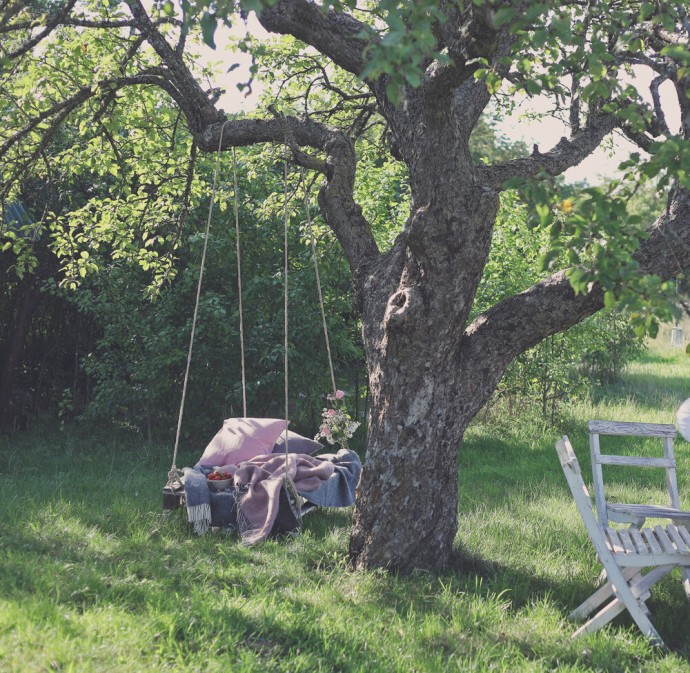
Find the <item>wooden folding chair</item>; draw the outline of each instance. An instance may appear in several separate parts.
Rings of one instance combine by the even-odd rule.
[[[659,424],[592,420],[588,422],[594,493],[600,529],[608,528],[610,522],[625,524],[638,529],[643,526],[647,518],[662,519],[670,519],[674,524],[687,526],[690,522],[690,511],[682,511],[680,506],[673,441],[676,435],[676,427],[671,424]],[[616,466],[626,466],[664,469],[669,505],[617,503],[607,501],[605,492],[603,470],[603,465]],[[664,454],[659,457],[649,457],[605,454],[601,453],[600,436],[618,436],[660,439]],[[690,570],[685,572],[683,584],[686,594],[690,599]]]
[[[584,483],[576,456],[568,438],[565,436],[555,444],[561,465],[577,507],[606,574],[607,582],[568,616],[572,619],[584,619],[597,609],[597,613],[573,633],[573,637],[598,630],[626,609],[645,636],[654,644],[663,647],[664,643],[649,619],[649,611],[645,603],[649,596],[649,589],[675,567],[690,568],[690,534],[685,527],[672,524],[662,527],[622,530],[600,527],[594,512],[590,495]],[[644,575],[643,569],[651,569]]]

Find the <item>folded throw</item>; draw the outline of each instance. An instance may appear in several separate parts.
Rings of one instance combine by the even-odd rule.
[[[321,507],[346,507],[354,504],[356,488],[359,482],[362,466],[359,456],[353,451],[348,449],[341,449],[335,454],[321,454],[318,458],[332,463],[334,470],[328,479],[320,484],[316,490],[304,489],[296,482],[297,492],[310,502]]]

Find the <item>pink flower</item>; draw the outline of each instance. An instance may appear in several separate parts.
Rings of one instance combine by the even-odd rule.
[[[326,425],[322,426],[320,430],[323,435],[328,435],[331,433],[331,429],[327,426]]]
[[[341,390],[336,390],[334,396],[336,400],[339,400],[344,398],[345,394],[345,392]]]
[[[333,409],[329,409],[327,412],[328,416],[331,417],[335,415],[335,410]]]

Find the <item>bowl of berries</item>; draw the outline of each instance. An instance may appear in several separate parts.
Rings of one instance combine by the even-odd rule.
[[[207,482],[211,491],[221,491],[231,487],[233,482],[232,474],[224,471],[215,470],[207,476]]]

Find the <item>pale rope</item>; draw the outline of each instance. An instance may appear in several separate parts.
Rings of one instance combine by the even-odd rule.
[[[288,432],[289,414],[288,410],[289,396],[289,371],[288,308],[288,293],[289,289],[288,278],[288,240],[289,214],[288,205],[289,199],[288,190],[288,170],[287,159],[284,163],[284,368],[285,386],[285,443],[284,484],[289,504],[297,520],[298,528],[302,526],[300,498],[293,481],[288,473],[289,461]]]
[[[239,312],[239,324],[240,336],[241,358],[242,397],[243,403],[243,418],[247,417],[246,375],[245,368],[244,326],[243,325],[243,306],[240,238],[238,196],[238,186],[237,167],[236,152],[234,146],[232,151],[233,159],[234,200],[235,234],[236,232],[236,251],[238,282]]]
[[[325,340],[327,351],[328,361],[333,393],[335,394],[337,388],[335,378],[328,330],[325,312],[325,309],[316,250],[315,237],[312,225],[310,214],[309,187],[306,188],[305,195],[305,203],[308,229],[310,233],[312,254],[314,265],[316,279],[317,291],[319,300]]]
[[[178,470],[176,466],[176,460],[178,449],[189,374],[193,349],[193,345],[202,285],[209,234],[217,183],[217,177],[222,147],[222,143],[225,126],[231,120],[226,120],[221,128],[213,177],[212,190],[205,233],[204,244],[202,254],[200,271],[198,281],[188,352],[176,433],[172,464],[168,476],[168,484],[172,483],[178,476]]]
[[[289,390],[288,341],[288,231],[289,218],[288,205],[288,176],[287,159],[284,163],[284,380],[285,410],[285,474],[287,480],[288,456],[288,431],[287,429],[289,420],[288,413]]]

